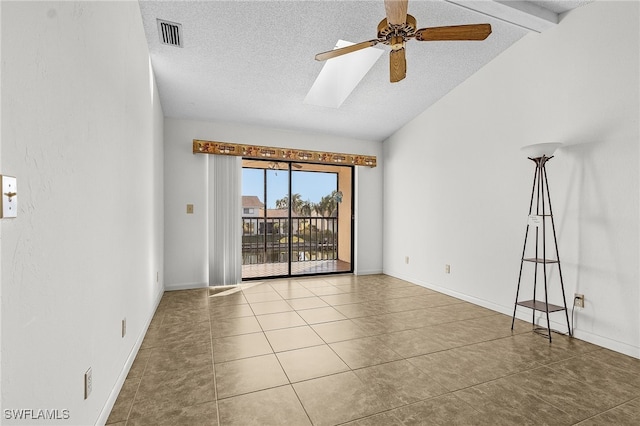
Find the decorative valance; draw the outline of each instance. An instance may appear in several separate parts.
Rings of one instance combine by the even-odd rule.
[[[376,167],[377,163],[376,157],[363,155],[293,149],[230,143],[226,142],[208,141],[193,139],[193,154],[197,153],[221,155],[237,156],[254,159],[265,159],[277,161],[288,161],[303,162],[325,164],[339,164],[361,166]]]

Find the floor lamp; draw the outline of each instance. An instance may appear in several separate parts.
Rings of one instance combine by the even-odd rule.
[[[532,310],[532,324],[535,325],[536,311],[545,313],[547,328],[535,327],[534,331],[552,340],[549,313],[564,311],[566,319],[569,336],[573,335],[570,327],[561,267],[555,227],[546,171],[546,164],[552,158],[555,151],[561,144],[557,143],[543,143],[522,147],[527,157],[535,163],[535,169],[527,224],[522,255],[512,322],[512,331],[514,327],[517,307],[522,306]],[[549,281],[548,266],[557,264],[563,302],[562,306],[549,303],[548,296]],[[519,300],[524,264],[529,263],[534,263],[533,290],[533,299]],[[547,231],[548,225],[550,223],[553,237],[554,249],[550,254],[547,250]],[[531,229],[535,239],[535,249],[534,256],[527,255],[527,244],[530,240],[529,236]],[[538,299],[536,295],[540,293],[538,285],[538,266],[541,266],[544,299]]]

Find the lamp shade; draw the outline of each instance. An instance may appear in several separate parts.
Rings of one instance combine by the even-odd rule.
[[[552,156],[555,151],[563,144],[561,143],[554,142],[552,143],[541,143],[529,145],[522,147],[521,150],[525,153],[527,157],[532,158],[539,158],[544,156],[548,157]]]

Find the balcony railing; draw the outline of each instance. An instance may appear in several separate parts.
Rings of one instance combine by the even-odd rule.
[[[270,218],[248,217],[244,216],[243,221],[242,252],[243,258],[243,265],[270,263],[291,262],[330,260],[338,260],[338,229],[336,217],[295,217],[291,219],[291,225],[288,218]],[[291,230],[291,238],[288,237]]]

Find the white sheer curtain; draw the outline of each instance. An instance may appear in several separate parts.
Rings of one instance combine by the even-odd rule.
[[[215,286],[240,284],[242,277],[242,238],[241,199],[242,159],[238,157],[217,155],[208,155],[209,219],[209,286]]]

